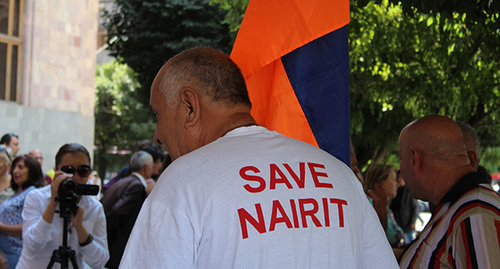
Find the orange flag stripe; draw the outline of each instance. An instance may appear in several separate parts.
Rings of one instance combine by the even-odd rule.
[[[246,81],[249,89],[253,89],[249,92],[249,96],[252,101],[252,114],[257,121],[257,124],[267,127],[274,130],[279,130],[280,133],[293,138],[298,139],[318,147],[317,142],[289,81],[281,61],[276,61],[264,67],[264,68]],[[269,89],[274,89],[270,93]]]
[[[349,21],[349,0],[312,0],[308,1],[302,0],[251,0],[248,7],[232,51],[231,56],[241,69],[243,74],[246,79],[263,67],[284,55],[313,40],[346,25]]]

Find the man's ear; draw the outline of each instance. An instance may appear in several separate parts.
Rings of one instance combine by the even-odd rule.
[[[422,163],[421,156],[421,155],[419,151],[414,148],[411,148],[412,162],[411,160],[412,167],[412,171],[414,175],[419,169],[420,171]]]
[[[186,128],[191,127],[199,121],[200,117],[201,110],[200,101],[200,97],[197,92],[193,89],[189,87],[185,87],[181,89],[180,98],[181,96],[181,103],[184,110],[185,110],[186,116],[184,125]]]
[[[148,164],[145,164],[142,169],[141,171],[144,176],[148,175],[147,174],[147,172],[149,165]]]
[[[478,160],[476,152],[472,151],[467,151],[467,154],[470,161],[471,166],[475,168],[477,167],[477,164]]]

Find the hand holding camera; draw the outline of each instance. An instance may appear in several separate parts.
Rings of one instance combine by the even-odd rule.
[[[81,165],[75,169],[72,165],[67,165],[60,168],[62,172],[56,172],[54,181],[51,186],[53,199],[59,203],[59,212],[61,217],[71,217],[77,213],[78,207],[77,203],[80,195],[96,195],[99,190],[99,185],[82,184],[75,182],[72,177],[77,174],[79,178],[86,178],[91,172],[90,166],[86,165]]]

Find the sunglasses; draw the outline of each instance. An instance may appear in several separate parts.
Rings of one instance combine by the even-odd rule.
[[[75,172],[81,177],[86,177],[90,175],[91,171],[91,167],[88,165],[81,165],[77,168],[74,167],[70,165],[64,165],[66,166],[62,166],[60,170],[65,173],[70,174],[75,174]]]

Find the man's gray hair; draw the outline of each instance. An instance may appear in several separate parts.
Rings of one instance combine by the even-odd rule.
[[[144,151],[138,151],[132,155],[129,165],[131,171],[134,172],[139,171],[143,169],[145,165],[151,165],[153,162],[153,158],[148,152]]]

